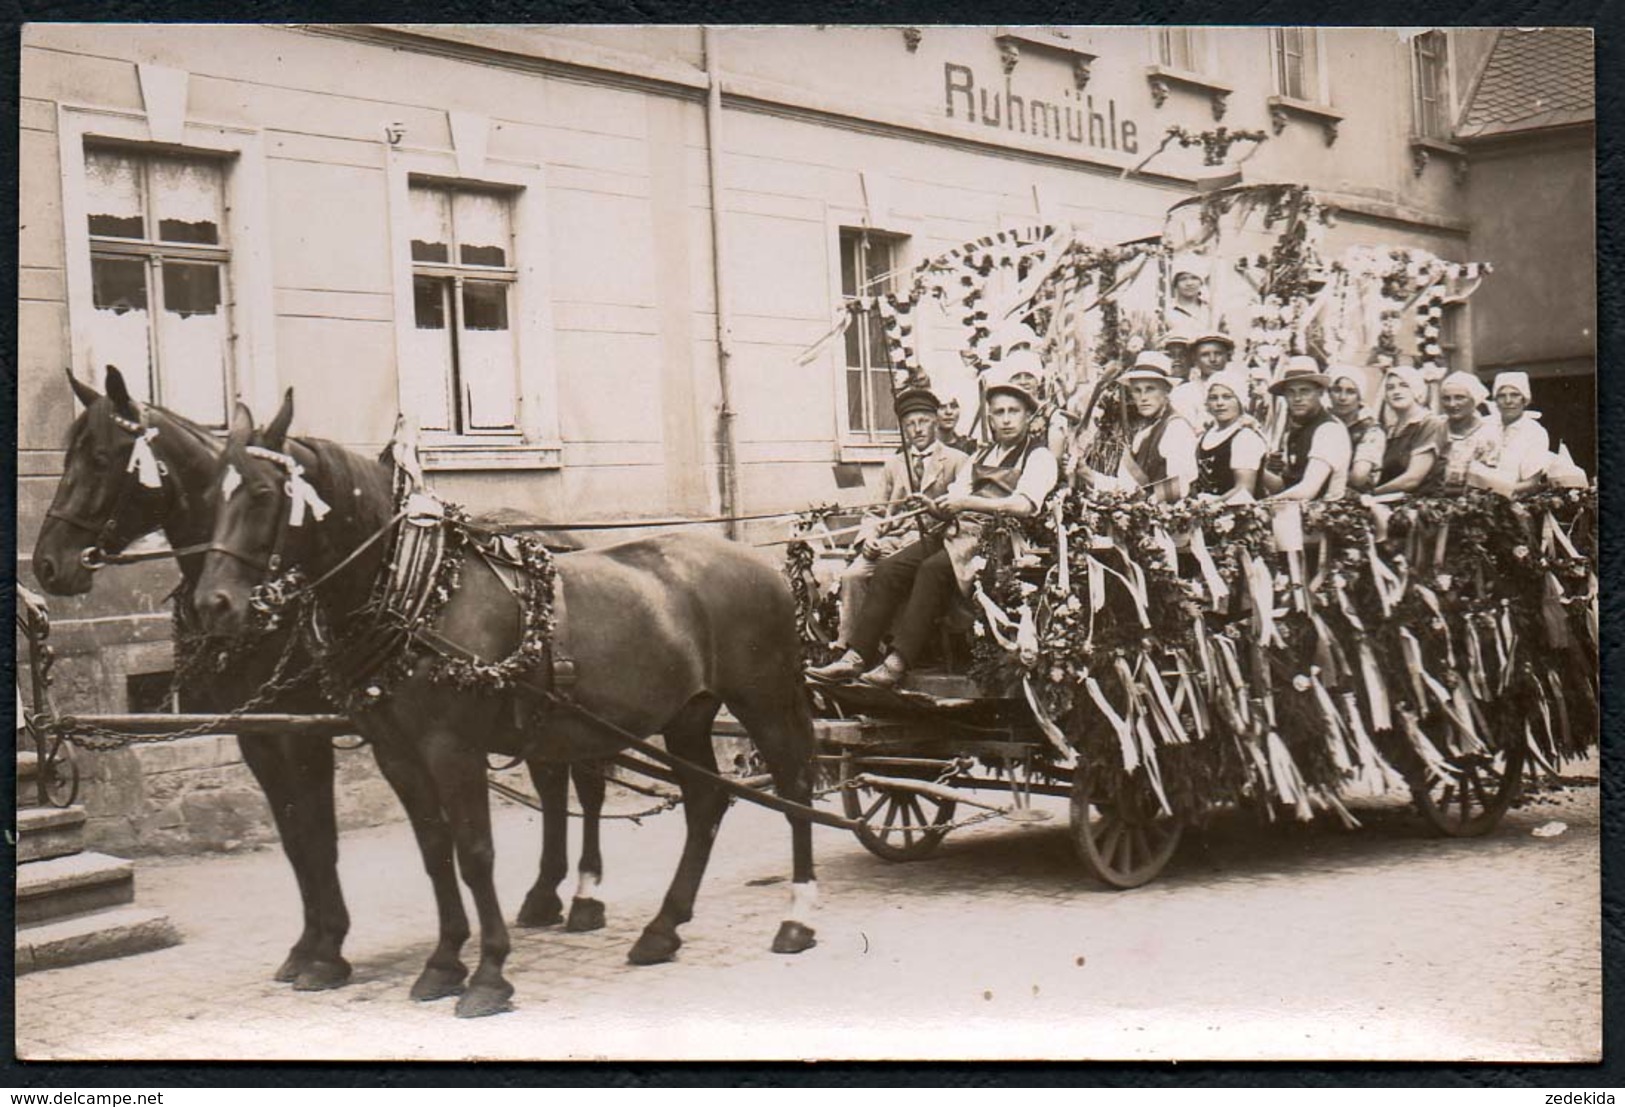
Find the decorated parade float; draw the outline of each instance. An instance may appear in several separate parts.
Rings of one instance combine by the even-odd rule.
[[[824,715],[849,721],[839,740],[848,815],[868,820],[859,836],[878,854],[904,860],[931,852],[966,805],[1032,819],[1027,794],[1071,795],[1075,844],[1089,869],[1112,886],[1131,887],[1155,877],[1173,854],[1183,827],[1219,808],[1249,805],[1271,819],[1308,820],[1322,814],[1358,826],[1357,798],[1408,793],[1428,822],[1447,835],[1478,835],[1493,829],[1533,772],[1548,773],[1595,745],[1598,733],[1595,490],[1562,454],[1552,459],[1541,488],[1516,496],[1473,486],[1436,498],[1400,494],[1302,503],[1194,498],[1159,504],[1078,477],[1115,472],[1131,431],[1121,374],[1138,351],[1176,332],[1227,332],[1252,386],[1251,413],[1273,449],[1286,431],[1284,405],[1267,391],[1288,358],[1309,353],[1324,363],[1373,368],[1413,363],[1436,390],[1447,369],[1440,329],[1446,304],[1469,296],[1490,269],[1417,250],[1354,247],[1328,257],[1322,245],[1337,213],[1300,185],[1253,185],[1214,191],[1174,206],[1158,238],[1104,246],[1063,225],[1007,230],[967,243],[919,266],[905,290],[877,298],[897,389],[927,384],[916,345],[925,313],[941,309],[979,383],[1014,348],[1029,346],[1045,365],[1036,428],[1061,462],[1062,484],[1033,518],[1001,517],[983,529],[968,608],[969,656],[949,642],[937,671],[915,673],[895,692],[856,684],[811,686]],[[810,662],[827,661],[837,599],[823,566],[838,563],[839,510],[810,510],[788,558]],[[972,791],[1010,790],[1015,805],[981,803]]]

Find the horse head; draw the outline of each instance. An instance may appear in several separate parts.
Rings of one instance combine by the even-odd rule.
[[[300,564],[309,553],[308,527],[302,513],[296,520],[291,505],[296,484],[303,485],[301,461],[284,449],[301,449],[286,436],[293,416],[293,393],[290,387],[276,416],[265,428],[256,431],[252,414],[245,404],[237,402],[226,444],[219,460],[213,494],[215,505],[213,534],[194,596],[194,605],[205,629],[214,634],[235,634],[243,630],[253,591],[279,574],[285,565]]]
[[[152,433],[145,408],[131,397],[119,369],[107,366],[105,395],[68,373],[70,386],[84,408],[71,427],[63,471],[36,544],[33,559],[34,574],[48,594],[73,595],[90,591],[93,571],[104,555],[119,552],[130,543],[163,527],[169,503],[161,467],[151,452]]]

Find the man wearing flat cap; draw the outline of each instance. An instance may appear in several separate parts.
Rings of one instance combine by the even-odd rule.
[[[1007,370],[985,390],[987,424],[994,441],[978,452],[940,500],[910,497],[910,503],[926,504],[936,517],[955,520],[958,529],[946,539],[924,538],[879,562],[844,655],[832,664],[809,670],[807,676],[820,681],[848,681],[861,676],[864,683],[893,688],[918,661],[938,619],[947,612],[956,594],[967,594],[974,575],[970,565],[981,531],[980,517],[996,514],[1029,516],[1037,512],[1057,482],[1058,465],[1048,447],[1028,433],[1039,402],[1031,390]],[[890,652],[882,656],[880,641],[896,620],[897,625]]]
[[[856,542],[856,556],[841,576],[838,646],[850,644],[857,614],[879,561],[920,540],[920,527],[906,524],[888,524],[890,518],[910,496],[921,495],[933,499],[940,498],[970,464],[969,454],[945,445],[938,437],[940,402],[934,393],[922,387],[899,392],[894,402],[903,440],[900,450],[886,461],[882,470],[879,500],[888,506],[865,515]]]
[[[1170,403],[1174,411],[1194,427],[1200,427],[1207,422],[1205,408],[1209,380],[1217,373],[1225,369],[1235,350],[1235,343],[1228,335],[1215,331],[1196,336],[1190,343],[1191,371],[1187,380],[1176,386],[1170,396]]]
[[[1288,428],[1281,452],[1268,462],[1262,478],[1266,490],[1273,499],[1292,500],[1340,499],[1345,493],[1353,448],[1346,425],[1325,407],[1330,380],[1312,356],[1292,356],[1280,377],[1270,385],[1270,393],[1287,401]]]

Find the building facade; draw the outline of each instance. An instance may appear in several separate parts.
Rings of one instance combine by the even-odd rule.
[[[218,426],[239,397],[263,420],[292,386],[297,431],[376,451],[402,409],[419,419],[433,483],[452,500],[573,521],[760,513],[867,495],[831,469],[874,483],[895,441],[884,356],[863,324],[807,356],[848,297],[887,289],[911,266],[996,228],[1065,220],[1106,242],[1158,234],[1165,211],[1211,176],[1199,149],[1161,148],[1169,128],[1261,130],[1269,136],[1241,167],[1247,180],[1306,183],[1340,210],[1326,249],[1362,243],[1424,248],[1446,259],[1491,261],[1492,321],[1454,311],[1445,346],[1455,367],[1499,367],[1545,358],[1551,380],[1591,388],[1595,263],[1568,255],[1563,315],[1528,293],[1528,267],[1550,266],[1531,240],[1591,243],[1589,132],[1564,132],[1566,202],[1539,227],[1508,224],[1530,163],[1455,134],[1489,61],[1518,46],[1492,30],[1402,35],[1386,28],[823,28],[36,25],[24,30],[21,84],[18,541],[25,561],[55,482],[74,405],[62,368],[100,386],[103,365],[117,364],[138,395]],[[121,710],[169,669],[166,564],[104,572],[92,597],[54,601],[64,701]],[[964,391],[952,327],[922,319],[918,347],[945,392]]]

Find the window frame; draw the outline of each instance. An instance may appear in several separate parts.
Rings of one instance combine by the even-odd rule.
[[[835,385],[835,420],[841,460],[879,461],[895,452],[901,441],[900,429],[866,430],[852,428],[849,417],[850,392],[847,379],[852,367],[847,363],[845,335],[831,344],[831,367]],[[832,212],[829,225],[831,253],[831,297],[833,305],[844,305],[850,298],[844,291],[842,280],[842,231],[853,231],[881,236],[898,245],[893,270],[907,269],[914,264],[914,243],[918,237],[906,221],[888,218],[885,226],[872,226],[866,214],[858,212]],[[926,341],[916,319],[915,347],[923,351]],[[872,365],[865,369],[871,373],[876,371]],[[889,364],[883,371],[890,373]]]
[[[476,187],[461,182],[451,183],[418,175],[408,175],[408,203],[413,189],[437,191],[452,199],[448,251],[451,260],[445,263],[411,259],[414,288],[414,328],[417,279],[429,279],[441,286],[449,329],[454,337],[447,388],[447,409],[453,428],[424,431],[434,438],[511,440],[522,437],[520,429],[520,389],[517,327],[512,304],[518,282],[517,250],[513,242],[513,209],[519,190]],[[466,314],[463,293],[466,282],[502,284],[508,289],[505,307],[513,350],[515,421],[512,427],[476,427],[467,408],[462,367]],[[507,207],[509,233],[508,266],[487,266],[461,262],[454,198],[458,193],[498,196]]]
[[[514,346],[516,420],[514,428],[465,432],[424,430],[421,442],[425,468],[444,470],[556,469],[561,466],[556,342],[553,334],[551,289],[547,269],[547,191],[545,166],[486,157],[478,177],[462,175],[454,152],[392,145],[386,161],[389,227],[397,351],[404,351],[412,341],[416,325],[414,281],[419,274],[497,280],[509,284],[508,315]],[[509,267],[462,266],[416,261],[411,257],[411,188],[413,184],[501,194],[508,198],[512,254]],[[403,412],[409,404],[408,383],[397,358],[396,396]],[[461,303],[454,304],[460,327]]]
[[[90,336],[94,328],[93,253],[150,256],[156,252],[181,260],[224,261],[221,307],[226,327],[226,417],[229,422],[231,403],[242,398],[261,411],[276,407],[277,383],[264,146],[261,130],[189,119],[183,123],[180,143],[155,141],[147,114],[64,102],[57,105],[58,140],[70,365],[75,376],[100,388],[102,366],[92,364]],[[168,156],[216,161],[221,164],[223,260],[212,246],[139,242],[90,235],[88,225],[87,148],[127,149],[139,157]],[[155,361],[156,394],[162,404],[162,365]]]
[[[228,159],[219,156],[181,155],[170,149],[145,149],[127,144],[88,140],[85,145],[86,159],[93,152],[126,154],[137,161],[141,172],[143,239],[96,235],[86,227],[93,291],[97,259],[141,260],[144,264],[144,280],[149,320],[147,335],[149,376],[144,389],[154,403],[176,411],[184,407],[166,386],[161,323],[166,306],[163,268],[166,260],[182,264],[213,264],[220,268],[221,291],[218,309],[226,326],[220,422],[198,421],[220,432],[230,424],[232,398],[237,394],[235,369],[231,355],[232,255],[226,220],[225,181],[231,167]],[[208,163],[218,172],[222,210],[219,224],[221,244],[168,242],[153,236],[160,223],[153,169],[156,158]]]
[[[1277,96],[1286,100],[1300,103],[1327,106],[1331,104],[1324,37],[1319,26],[1277,26],[1269,28],[1269,52],[1273,87]],[[1284,69],[1285,33],[1290,30],[1308,34],[1313,44],[1316,65],[1313,79],[1302,82],[1308,87],[1301,89],[1302,96],[1286,89],[1286,74]]]
[[[1205,78],[1214,76],[1216,71],[1215,36],[1209,32],[1213,29],[1204,25],[1167,25],[1151,27],[1151,64],[1174,73]],[[1192,64],[1188,66],[1180,65],[1171,56],[1164,58],[1164,47],[1168,40],[1169,32],[1180,31],[1194,37],[1189,40],[1189,53]]]
[[[1411,104],[1413,137],[1439,142],[1451,142],[1453,135],[1455,116],[1455,100],[1452,76],[1453,59],[1448,32],[1442,28],[1432,28],[1412,37],[1408,45],[1412,90]],[[1421,54],[1422,42],[1435,34],[1443,48],[1439,66],[1436,103],[1439,116],[1437,133],[1428,128],[1423,109],[1424,103],[1422,93],[1424,63]]]

